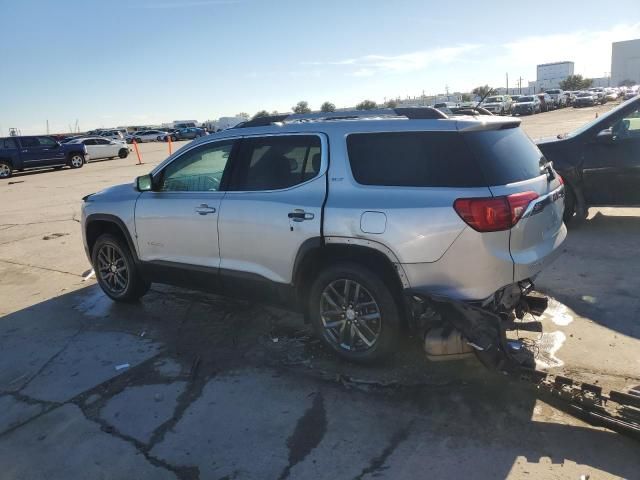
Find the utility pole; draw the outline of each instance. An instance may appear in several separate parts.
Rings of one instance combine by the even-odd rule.
[[[507,71],[506,73],[506,90],[507,96],[509,93],[509,76]]]
[[[519,93],[520,94],[522,94],[522,79],[521,75],[518,79]]]
[[[47,118],[46,123],[46,132],[48,136],[50,132],[49,127],[49,122]]]

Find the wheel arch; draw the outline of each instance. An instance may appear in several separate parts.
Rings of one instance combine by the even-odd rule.
[[[85,222],[85,232],[87,245],[90,256],[96,241],[101,234],[108,233],[118,237],[125,241],[136,263],[140,262],[135,245],[127,227],[121,219],[113,215],[105,214],[93,214],[88,216]]]
[[[386,247],[378,242],[362,239],[339,237],[328,237],[324,239],[317,237],[309,239],[302,244],[295,259],[292,280],[300,306],[306,311],[310,289],[314,279],[321,270],[327,266],[335,263],[347,261],[357,263],[379,274],[382,279],[391,289],[397,299],[399,308],[402,308],[402,291],[410,287],[404,270],[393,253]]]

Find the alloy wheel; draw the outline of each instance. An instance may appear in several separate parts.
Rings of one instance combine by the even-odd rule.
[[[78,155],[74,155],[71,159],[71,164],[74,168],[78,168],[82,166],[83,162],[83,158],[82,157]]]
[[[116,246],[109,244],[104,244],[100,249],[97,256],[97,266],[100,277],[112,293],[117,295],[125,291],[129,282],[129,272],[123,254]]]
[[[352,279],[339,279],[332,282],[323,290],[320,300],[320,316],[324,330],[323,334],[327,340],[338,348],[354,352],[363,352],[374,347],[378,341],[381,332],[382,318],[380,309],[373,295],[362,285]]]
[[[11,174],[11,169],[8,165],[4,164],[0,164],[0,178],[6,178],[10,176]]]

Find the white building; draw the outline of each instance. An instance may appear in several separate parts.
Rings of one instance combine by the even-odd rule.
[[[630,80],[640,85],[640,39],[626,41],[615,42],[612,45],[611,80],[611,86],[619,86],[621,81]]]
[[[563,61],[537,65],[537,78],[535,85],[537,91],[559,88],[559,83],[569,76],[574,74],[574,62],[568,61]]]

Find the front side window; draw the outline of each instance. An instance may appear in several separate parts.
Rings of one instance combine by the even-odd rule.
[[[169,164],[163,171],[161,175],[160,191],[198,192],[209,191],[219,191],[224,173],[230,157],[234,141],[230,140],[201,146],[187,152]]]
[[[242,191],[260,191],[277,190],[291,187],[313,178],[319,174],[321,163],[321,145],[320,138],[315,135],[286,135],[244,139],[242,143],[239,157],[238,168],[234,171],[230,189]]]
[[[634,137],[636,138],[640,137],[640,110],[637,110],[627,115],[623,118],[619,120],[613,125],[612,130],[613,134],[618,138]]]
[[[57,142],[52,139],[48,137],[37,137],[40,146],[49,148],[57,145]]]

